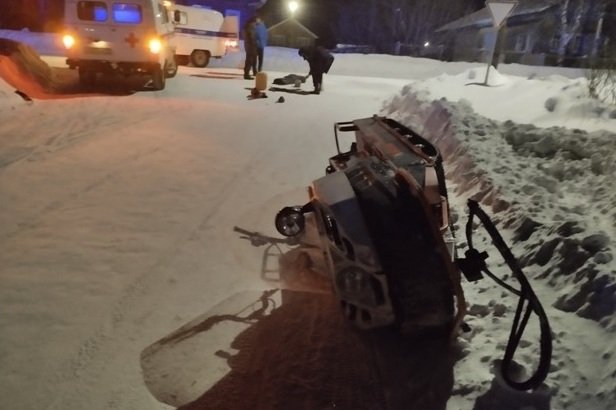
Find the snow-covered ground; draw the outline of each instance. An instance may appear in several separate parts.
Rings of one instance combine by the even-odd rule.
[[[376,55],[338,54],[321,96],[269,91],[266,99],[246,100],[252,83],[241,79],[241,53],[214,61],[206,70],[183,66],[164,91],[109,95],[67,86],[76,76],[64,68],[57,37],[0,30],[0,38],[18,39],[35,47],[54,68],[49,72],[26,63],[39,78],[64,87],[41,87],[22,75],[12,58],[0,55],[0,364],[0,408],[25,409],[310,408],[535,409],[613,409],[616,398],[616,263],[613,258],[616,233],[616,108],[587,99],[580,70],[504,65],[492,71],[488,87],[483,86],[484,65]],[[425,121],[429,114],[449,117],[451,136],[438,142],[445,154],[453,211],[459,216],[457,241],[464,252],[465,201],[470,198],[480,199],[521,262],[550,319],[555,343],[552,366],[544,387],[530,396],[505,390],[491,367],[502,357],[517,300],[488,279],[475,283],[462,282],[470,312],[466,319],[472,330],[459,336],[449,365],[429,346],[366,336],[347,328],[327,294],[278,291],[276,255],[293,253],[290,245],[255,246],[232,230],[234,226],[276,237],[272,218],[281,206],[306,202],[305,186],[322,175],[328,158],[335,152],[332,123],[384,113],[427,134],[436,126]],[[307,73],[306,63],[291,49],[267,48],[264,65],[271,79],[291,73]],[[530,374],[538,356],[538,327],[533,317],[515,360]],[[491,254],[487,262],[495,274],[517,284],[480,229],[474,246]],[[36,98],[29,103],[14,93],[14,86]]]

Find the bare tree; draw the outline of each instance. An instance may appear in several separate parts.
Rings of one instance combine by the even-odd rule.
[[[592,46],[591,55],[592,60],[597,57],[602,41],[602,34],[604,21],[608,4],[608,0],[598,0],[596,6],[595,12],[597,16],[597,20],[595,33]]]
[[[596,26],[592,46],[590,64],[589,68],[586,73],[588,89],[590,96],[601,101],[612,105],[616,104],[616,44],[612,41],[615,37],[614,21],[616,21],[616,16],[610,14],[616,11],[616,6],[612,0],[598,0],[596,6],[594,13],[597,18]]]
[[[593,61],[591,66],[586,72],[588,92],[591,97],[601,101],[612,105],[616,104],[616,53],[612,52],[611,54],[607,54],[601,61]]]
[[[339,2],[338,11],[338,20],[337,31],[338,29],[337,38],[343,42],[358,44],[373,44],[371,40],[371,28],[374,24],[370,17],[371,12],[372,0],[343,0]]]
[[[474,11],[472,5],[467,2],[453,2],[446,0],[391,0],[393,4],[392,10],[395,14],[397,33],[398,38],[404,43],[414,45],[416,49],[421,46],[430,39],[435,29],[468,13]]]
[[[561,0],[560,11],[560,33],[557,49],[557,61],[558,65],[562,65],[566,53],[567,47],[575,36],[579,34],[583,18],[588,10],[588,0]]]
[[[471,9],[468,2],[445,0],[340,0],[339,5],[339,30],[338,37],[344,41],[357,41],[375,46],[381,52],[394,52],[402,44],[416,48],[425,42],[436,28],[468,13]]]

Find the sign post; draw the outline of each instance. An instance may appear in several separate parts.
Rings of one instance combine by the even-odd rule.
[[[492,43],[490,50],[484,85],[488,85],[489,70],[493,59],[496,46],[498,42],[498,31],[503,23],[517,5],[517,0],[505,0],[497,1],[487,0],[486,5],[491,15],[493,23],[493,27],[496,29],[494,41]]]

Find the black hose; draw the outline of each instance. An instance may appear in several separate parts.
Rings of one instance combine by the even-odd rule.
[[[504,380],[511,387],[517,390],[533,390],[540,386],[546,378],[549,371],[552,353],[552,336],[548,319],[542,306],[518,264],[515,258],[487,214],[482,210],[476,201],[468,200],[470,215],[466,227],[467,241],[471,252],[477,252],[473,246],[472,239],[472,229],[473,217],[477,216],[492,239],[494,245],[499,251],[515,277],[520,284],[520,291],[516,290],[491,273],[483,263],[481,271],[493,279],[499,284],[520,297],[502,363],[501,369]],[[513,358],[532,312],[538,316],[540,328],[540,353],[538,366],[534,374],[525,381],[519,382],[512,379],[509,375]]]

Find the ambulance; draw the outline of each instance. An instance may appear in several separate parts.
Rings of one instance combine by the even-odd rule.
[[[239,50],[239,23],[237,15],[224,17],[219,11],[197,6],[185,6],[172,4],[169,8],[170,18],[174,22],[175,32],[171,44],[175,47],[176,61],[181,64],[191,64],[197,67],[206,67],[209,63],[211,58],[221,58],[229,52]]]
[[[152,89],[161,90],[165,88],[166,79],[176,76],[177,70],[173,46],[170,41],[174,31],[174,24],[170,21],[168,12],[162,0],[65,0],[65,23],[63,41],[67,55],[66,63],[72,69],[78,69],[80,82],[86,86],[94,83],[99,73],[118,72],[128,75],[136,74],[150,76]]]

